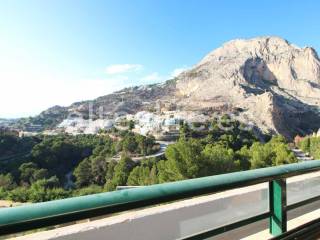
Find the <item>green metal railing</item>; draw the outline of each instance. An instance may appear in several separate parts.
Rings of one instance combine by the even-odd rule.
[[[304,205],[312,202],[320,200],[320,196],[310,199],[288,206],[286,204],[286,178],[320,170],[320,160],[314,160],[312,161],[299,163],[232,173],[175,182],[155,185],[132,189],[103,193],[33,204],[17,207],[0,209],[0,235],[4,235],[49,226],[65,223],[77,220],[89,218],[124,211],[187,198],[194,197],[204,194],[215,193],[222,191],[248,186],[265,182],[269,182],[269,196],[270,208],[268,212],[218,228],[209,230],[183,238],[184,239],[203,239],[261,220],[269,217],[270,221],[270,232],[275,236],[286,232],[287,228],[287,211]]]

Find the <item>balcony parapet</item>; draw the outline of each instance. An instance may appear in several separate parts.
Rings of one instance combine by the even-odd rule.
[[[286,165],[213,176],[170,183],[161,184],[139,188],[118,191],[91,195],[28,205],[24,206],[4,209],[0,209],[0,234],[6,234],[48,226],[83,219],[149,206],[161,203],[167,203],[171,201],[200,196],[204,194],[210,194],[237,188],[244,187],[266,182],[274,184],[280,181],[284,184],[286,178],[320,170],[320,160],[306,162]],[[280,200],[275,190],[270,187],[270,194],[271,198],[269,211],[220,228],[212,229],[199,233],[192,234],[184,239],[199,239],[200,237],[213,236],[222,232],[246,225],[264,218],[269,217],[271,222],[274,221],[277,231],[271,233],[278,235],[286,231],[286,217],[286,213],[289,209],[293,209],[308,203],[319,200],[319,196],[286,207],[285,195],[286,197],[285,184],[278,187],[280,191]],[[279,216],[275,209],[280,209],[281,214]]]

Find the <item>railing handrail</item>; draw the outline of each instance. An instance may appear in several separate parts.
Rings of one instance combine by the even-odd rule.
[[[180,181],[160,184],[125,190],[95,194],[84,196],[31,204],[29,205],[0,209],[0,234],[5,234],[58,224],[97,216],[112,213],[133,209],[190,197],[195,197],[204,194],[213,193],[252,185],[290,177],[320,170],[320,159],[306,162],[290,164],[279,166],[231,173]]]

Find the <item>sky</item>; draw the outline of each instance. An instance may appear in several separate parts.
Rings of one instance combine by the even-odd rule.
[[[174,77],[182,71],[191,67],[203,58],[206,54],[230,40],[238,38],[250,38],[258,36],[280,36],[301,47],[311,46],[320,51],[320,30],[319,23],[320,1],[269,0],[264,1],[248,0],[136,0],[13,0],[0,0],[0,118],[11,118],[33,116],[54,105],[67,106],[76,101],[94,99],[125,87],[160,82]]]

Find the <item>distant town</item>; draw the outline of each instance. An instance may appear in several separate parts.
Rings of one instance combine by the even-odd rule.
[[[169,140],[176,139],[179,135],[180,122],[184,122],[195,128],[207,128],[209,120],[213,117],[200,112],[188,111],[164,111],[160,113],[156,113],[145,111],[141,111],[134,114],[120,114],[114,118],[98,119],[85,119],[79,116],[75,117],[73,116],[65,119],[53,129],[41,131],[42,127],[41,125],[31,125],[22,130],[16,129],[19,133],[20,137],[25,136],[31,136],[39,134],[41,132],[45,135],[55,135],[61,133],[66,133],[74,135],[81,134],[98,134],[106,130],[109,130],[115,128],[122,130],[128,129],[130,124],[132,124],[131,128],[132,131],[142,135],[153,135],[158,140]]]

